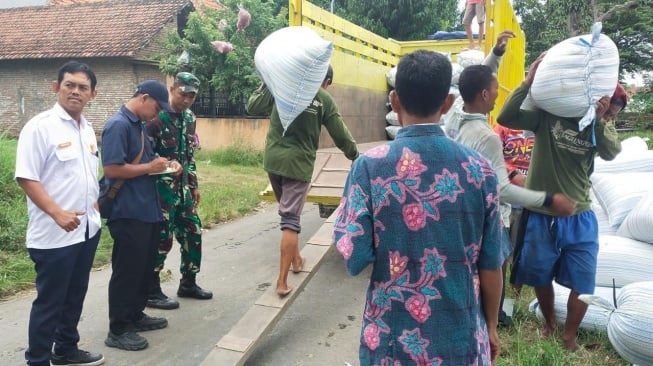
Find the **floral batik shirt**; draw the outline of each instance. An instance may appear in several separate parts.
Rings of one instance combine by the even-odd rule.
[[[334,239],[337,250],[344,256],[349,274],[356,275],[371,263],[373,268],[366,298],[361,335],[360,358],[361,365],[407,366],[412,365],[444,366],[491,365],[488,331],[481,305],[479,271],[500,269],[509,248],[502,248],[496,176],[488,161],[475,152],[446,137],[438,124],[424,124],[403,127],[393,142],[372,149],[355,161],[348,177],[334,227]]]

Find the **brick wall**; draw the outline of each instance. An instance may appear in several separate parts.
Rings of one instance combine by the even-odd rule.
[[[6,86],[0,90],[0,134],[7,134],[11,136],[17,136],[21,129],[28,120],[43,111],[52,107],[56,101],[51,82],[57,78],[57,70],[67,59],[0,61],[0,78]],[[96,99],[87,104],[83,114],[92,123],[99,137],[105,121],[110,117],[133,95],[136,85],[143,80],[152,79],[157,79],[165,82],[166,78],[160,72],[157,65],[149,62],[139,62],[124,58],[95,58],[78,60],[88,64],[94,71],[98,80],[97,90],[98,94]]]

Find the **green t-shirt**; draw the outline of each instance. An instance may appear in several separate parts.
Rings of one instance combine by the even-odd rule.
[[[596,147],[592,141],[592,126],[587,127],[582,131],[578,131],[578,118],[562,118],[540,109],[531,111],[519,109],[529,90],[529,85],[524,83],[516,89],[506,102],[497,119],[500,124],[509,128],[529,130],[535,132],[535,141],[525,188],[542,191],[563,193],[577,201],[577,213],[590,209],[589,191],[591,187],[590,176],[593,171],[594,158],[597,153],[603,160],[612,160],[621,150],[621,145],[616,131],[612,122],[600,120],[595,123],[594,132],[596,139]],[[548,208],[530,208],[542,214],[554,215]]]
[[[288,127],[284,134],[282,125],[272,95],[266,87],[264,90],[255,92],[247,102],[247,113],[254,114],[270,113],[270,125],[266,140],[264,159],[264,169],[269,173],[306,182],[311,182],[321,129],[324,125],[338,148],[343,151],[347,159],[354,160],[359,156],[356,143],[343,121],[334,100],[325,90],[320,89],[311,103]]]

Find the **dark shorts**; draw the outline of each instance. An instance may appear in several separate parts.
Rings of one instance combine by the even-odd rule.
[[[278,213],[281,219],[280,224],[281,230],[288,229],[301,233],[300,216],[303,209],[308,189],[310,184],[306,182],[292,179],[272,174],[268,174],[269,179],[277,201],[279,204]]]
[[[535,287],[548,287],[553,279],[561,285],[576,291],[580,294],[594,294],[598,247],[598,224],[594,212],[590,210],[565,218],[560,218],[533,212],[529,212],[524,235],[523,247],[520,254],[516,277],[516,283],[524,284]]]

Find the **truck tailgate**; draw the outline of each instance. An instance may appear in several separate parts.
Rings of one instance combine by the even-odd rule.
[[[351,163],[337,147],[329,148],[319,149],[316,154],[316,159],[310,187],[307,195],[306,202],[317,203],[327,205],[339,205],[347,175],[351,167]],[[358,149],[361,154],[374,147],[391,141],[378,141],[358,144]],[[259,198],[266,200],[275,201],[274,193],[269,183],[265,190],[259,193]]]

